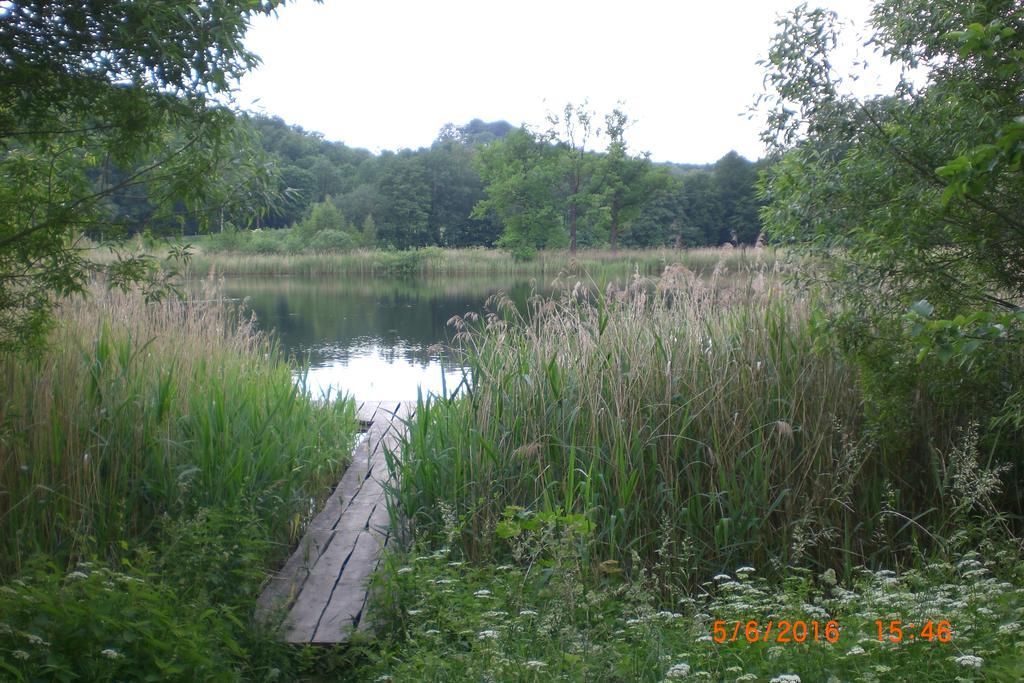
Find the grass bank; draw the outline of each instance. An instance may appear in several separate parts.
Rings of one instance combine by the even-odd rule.
[[[783,259],[785,253],[771,248],[705,248],[689,249],[581,250],[573,254],[566,250],[545,250],[524,261],[503,250],[481,248],[447,249],[432,247],[402,251],[371,249],[291,253],[285,251],[257,252],[219,247],[215,235],[190,238],[193,249],[189,270],[193,275],[204,277],[212,271],[225,276],[261,275],[325,277],[347,275],[443,275],[541,275],[553,277],[561,273],[589,275],[593,277],[630,275],[636,272],[646,275],[658,275],[667,265],[680,264],[699,274],[710,274],[715,268],[729,272],[741,272],[758,264],[773,263]],[[131,251],[140,251],[161,258],[165,253],[158,244],[136,241],[122,246]],[[113,257],[102,251],[95,255],[100,261]]]
[[[147,303],[141,295],[107,292],[97,285],[87,296],[64,304],[47,348],[38,354],[0,357],[0,372],[5,388],[0,407],[0,574],[5,582],[0,599],[0,670],[20,681],[74,674],[94,680],[117,680],[140,673],[175,680],[262,678],[290,660],[251,624],[251,611],[265,573],[285,556],[319,501],[329,493],[345,466],[356,427],[352,402],[319,403],[294,385],[291,367],[266,337],[211,290],[187,300]]]

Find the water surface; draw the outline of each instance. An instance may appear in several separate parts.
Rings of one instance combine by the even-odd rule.
[[[227,297],[242,299],[255,314],[261,328],[274,332],[283,349],[308,365],[307,386],[315,395],[346,393],[359,400],[415,400],[418,390],[439,395],[444,391],[450,394],[463,380],[466,372],[443,347],[449,345],[454,330],[446,324],[454,316],[483,311],[486,298],[501,291],[523,308],[531,292],[550,289],[528,278],[482,276],[413,278],[348,276],[325,278],[282,277],[226,278],[223,288]]]

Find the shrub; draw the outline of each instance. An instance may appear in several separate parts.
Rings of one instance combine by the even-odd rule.
[[[309,249],[314,252],[339,252],[350,251],[358,246],[358,238],[347,232],[334,229],[321,231],[315,234],[309,242]]]

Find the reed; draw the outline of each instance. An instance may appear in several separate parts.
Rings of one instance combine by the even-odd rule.
[[[441,249],[432,247],[406,251],[359,250],[348,252],[300,254],[250,254],[204,251],[200,240],[198,253],[192,258],[190,267],[193,274],[204,276],[213,270],[222,275],[294,275],[313,276],[372,275],[488,275],[502,274],[553,275],[565,272],[616,275],[626,275],[638,272],[649,275],[659,273],[669,264],[681,264],[700,274],[708,274],[717,267],[738,271],[758,262],[772,262],[781,257],[781,252],[771,249],[731,249],[707,248],[684,250],[660,249],[626,250],[583,250],[574,254],[561,250],[541,251],[531,260],[518,260],[505,251],[481,248],[463,249]]]
[[[314,501],[329,492],[345,465],[355,426],[352,401],[320,402],[293,382],[292,369],[272,342],[210,288],[185,300],[149,303],[140,295],[110,292],[95,284],[87,297],[71,300],[62,307],[46,350],[31,356],[0,356],[0,375],[5,386],[0,408],[0,574],[16,574],[30,555],[42,553],[58,563],[70,564],[86,555],[114,559],[139,542],[152,541],[164,520],[184,517],[206,507],[249,509],[283,546],[301,529]]]
[[[450,507],[460,521],[459,543],[471,559],[493,560],[505,552],[518,510],[587,516],[595,527],[591,542],[579,549],[585,567],[660,568],[666,581],[687,584],[726,568],[752,563],[767,570],[805,562],[828,566],[869,556],[879,496],[858,497],[859,490],[883,485],[866,463],[866,447],[848,435],[857,433],[862,408],[853,372],[834,351],[817,349],[808,323],[810,304],[780,283],[774,267],[754,267],[723,281],[720,271],[704,279],[680,266],[672,266],[655,284],[636,277],[629,287],[591,296],[583,284],[559,299],[535,300],[525,318],[501,300],[484,319],[454,319],[474,383],[464,397],[420,404],[401,458],[391,463],[401,477],[394,499],[418,538],[440,537],[445,527],[443,508]]]

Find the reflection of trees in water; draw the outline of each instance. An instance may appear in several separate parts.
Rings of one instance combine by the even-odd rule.
[[[264,329],[273,329],[286,351],[301,356],[314,365],[329,359],[345,362],[374,346],[390,361],[399,358],[425,366],[438,358],[436,345],[450,343],[452,332],[446,322],[453,316],[483,310],[485,300],[492,294],[503,290],[523,311],[530,293],[544,290],[541,284],[531,280],[494,277],[420,278],[361,278],[337,279],[283,278],[236,278],[225,280],[226,296],[244,298]],[[450,359],[440,358],[444,367],[457,367]]]
[[[437,343],[427,346],[412,346],[403,344],[381,345],[376,340],[364,339],[352,339],[347,342],[327,342],[304,350],[310,363],[314,365],[329,360],[348,364],[351,360],[371,356],[380,358],[390,363],[400,360],[424,370],[428,370],[432,364],[439,364],[445,371],[458,371],[463,367],[451,353],[439,348]]]

